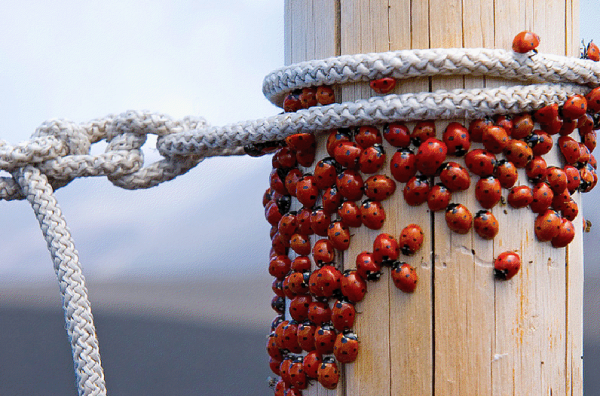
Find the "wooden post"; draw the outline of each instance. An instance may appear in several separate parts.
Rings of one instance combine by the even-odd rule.
[[[536,241],[533,230],[534,213],[498,205],[493,210],[501,225],[500,234],[492,241],[482,240],[473,231],[463,236],[447,230],[443,213],[430,213],[426,206],[410,207],[404,201],[400,182],[396,194],[383,203],[388,217],[382,230],[353,229],[351,248],[341,256],[343,268],[353,268],[356,255],[363,250],[371,250],[374,237],[383,231],[396,235],[409,223],[418,223],[426,234],[424,247],[417,255],[406,259],[418,271],[419,283],[415,294],[404,294],[394,287],[387,269],[379,282],[369,283],[367,296],[357,307],[358,315],[355,329],[359,337],[361,350],[356,362],[344,365],[342,380],[336,391],[327,391],[316,383],[303,392],[311,395],[582,395],[582,305],[583,273],[581,216],[573,222],[577,227],[576,239],[568,248],[556,249]],[[510,49],[513,37],[522,30],[532,30],[541,36],[540,52],[577,56],[579,51],[578,0],[428,0],[285,0],[285,64],[339,55],[417,48],[485,47]],[[512,83],[493,78],[454,76],[401,80],[394,93],[416,92],[458,88],[495,87]],[[505,250],[516,250],[524,260],[522,270],[510,282],[500,282],[493,279],[493,258]],[[373,95],[366,82],[343,87],[336,92],[338,101],[352,101]],[[471,189],[453,195],[453,202],[463,203],[474,213],[481,209],[474,197],[475,177]],[[549,165],[560,165],[559,158],[556,150],[545,157]],[[438,139],[451,120],[436,121]],[[317,160],[324,156],[323,138],[321,134]],[[383,142],[389,159],[396,149]],[[524,171],[519,172],[519,183],[527,184]],[[454,120],[466,125],[470,120]],[[579,192],[575,198],[580,205]]]

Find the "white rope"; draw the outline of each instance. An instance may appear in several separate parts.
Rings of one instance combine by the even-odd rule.
[[[45,238],[54,263],[54,267],[59,283],[65,317],[67,333],[70,341],[77,380],[79,395],[106,395],[103,371],[101,365],[98,343],[86,287],[78,256],[73,240],[46,176],[33,166],[29,165],[15,172],[14,175],[21,189],[33,208]]]

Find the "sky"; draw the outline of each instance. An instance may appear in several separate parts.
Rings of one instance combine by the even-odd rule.
[[[129,110],[151,110],[179,118],[189,115],[205,117],[213,126],[273,115],[280,112],[261,95],[262,78],[269,72],[283,65],[283,0],[161,1],[81,1],[64,0],[49,2],[24,0],[3,8],[0,18],[0,137],[12,144],[26,140],[42,122],[56,117],[81,122]],[[78,179],[55,193],[72,232],[87,277],[102,280],[126,277],[229,276],[232,272],[252,274],[266,269],[269,227],[264,219],[261,202],[270,170],[270,158],[229,157],[208,159],[185,175],[150,190],[127,191],[114,186],[105,178]],[[0,201],[0,279],[14,281],[54,278],[51,261],[36,220],[28,203]],[[598,1],[582,1],[581,35],[587,39],[600,36],[593,20],[599,18]],[[599,225],[585,240],[598,239],[600,216],[590,203],[598,200],[600,188],[585,197],[585,216]],[[154,146],[155,139],[150,139],[144,147],[146,164],[161,159]],[[101,153],[105,146],[99,143],[93,147],[93,153]]]

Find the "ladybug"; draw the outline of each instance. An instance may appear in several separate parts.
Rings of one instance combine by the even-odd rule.
[[[320,207],[316,207],[311,213],[310,218],[310,226],[312,230],[316,235],[323,236],[327,236],[329,226],[331,222],[330,218],[331,218],[330,214],[326,212]]]
[[[272,388],[273,392],[274,392],[274,396],[285,396],[284,393],[288,388],[287,389],[287,384],[281,379],[278,381],[274,380],[276,379],[271,378],[269,383],[269,387]]]
[[[411,178],[415,176],[417,171],[416,162],[416,156],[410,149],[406,148],[397,151],[392,157],[390,164],[390,171],[393,177],[398,181],[404,183],[408,182]]]
[[[554,195],[551,189],[547,183],[541,182],[534,186],[532,193],[533,195],[533,199],[530,205],[531,210],[535,213],[541,213],[547,210],[550,206],[552,202]]]
[[[285,171],[276,168],[271,171],[269,178],[269,185],[272,190],[284,195],[289,194],[285,186]]]
[[[533,117],[528,113],[524,113],[513,118],[513,130],[511,136],[514,139],[524,139],[532,133],[534,129],[534,124]]]
[[[284,184],[287,192],[285,193],[295,197],[296,195],[297,182],[302,179],[302,172],[296,168],[292,168],[287,174],[284,180]]]
[[[291,383],[291,379],[289,375],[289,370],[291,366],[294,355],[290,354],[286,355],[280,365],[280,369],[279,369],[281,377],[284,381],[285,383],[289,384]]]
[[[277,230],[279,234],[290,239],[292,235],[296,233],[297,225],[297,213],[293,211],[289,212],[282,216],[277,226]]]
[[[366,280],[371,281],[376,281],[380,279],[381,273],[381,262],[376,259],[374,254],[369,252],[363,251],[357,255],[356,262],[356,269],[359,276]]]
[[[311,167],[315,159],[316,153],[316,147],[311,147],[311,148],[304,150],[298,150],[296,153],[296,159],[298,164],[304,167]]]
[[[338,334],[335,341],[333,353],[336,359],[341,363],[350,363],[355,361],[358,355],[359,343],[356,334],[350,331],[345,331],[345,332]]]
[[[275,317],[271,324],[271,331],[274,332],[278,327],[281,323],[285,321],[283,315],[279,315]]]
[[[329,354],[333,353],[334,344],[337,336],[337,333],[333,326],[329,323],[324,323],[318,327],[315,333],[315,349],[318,353],[323,354]]]
[[[321,385],[325,388],[331,390],[336,388],[340,377],[340,373],[334,358],[332,357],[324,357],[322,362],[318,369],[318,380]]]
[[[309,237],[298,233],[297,233],[292,236],[290,242],[290,246],[297,254],[302,255],[306,255],[310,254],[311,250],[311,246]]]
[[[309,269],[303,272],[293,272],[287,276],[288,282],[288,286],[291,292],[296,295],[309,295],[309,290],[308,286],[310,274],[310,266]],[[294,266],[295,260],[292,263],[292,271]],[[297,256],[300,257],[307,257],[305,256]]]
[[[471,144],[469,133],[467,129],[458,122],[451,122],[446,128],[443,135],[442,139],[447,148],[447,154],[453,156],[463,156],[469,151]]]
[[[564,118],[576,120],[577,119],[585,114],[587,110],[587,101],[584,96],[580,95],[574,95],[569,97],[562,107],[562,115]]]
[[[303,108],[307,108],[318,105],[318,101],[316,97],[317,88],[313,87],[307,87],[302,89],[302,92],[299,97],[301,103]]]
[[[309,295],[301,295],[295,297],[290,301],[289,306],[289,312],[292,319],[298,322],[302,322],[308,319],[308,310],[313,298]]]
[[[340,289],[340,282],[342,275],[333,265],[326,265],[316,270],[310,275],[309,282],[309,289],[311,294],[317,297],[330,297]]]
[[[526,174],[529,180],[533,183],[538,183],[546,180],[547,162],[540,156],[535,156],[528,164],[526,167]]]
[[[283,279],[289,272],[291,267],[291,261],[287,255],[279,255],[269,261],[269,274],[279,279]]]
[[[327,105],[331,104],[335,102],[335,96],[334,92],[332,88],[328,86],[318,86],[317,89],[316,94],[316,98],[319,104],[323,105]]]
[[[297,227],[297,231],[305,235],[310,235],[315,234],[311,227],[310,218],[312,211],[310,208],[303,207],[296,215]]]
[[[482,136],[482,142],[486,150],[493,154],[497,154],[502,153],[508,144],[509,140],[508,134],[504,128],[497,126],[489,126],[484,128]]]
[[[319,194],[319,190],[316,184],[315,178],[312,175],[306,174],[296,183],[296,197],[301,204],[306,207],[312,207],[315,205],[317,198]]]
[[[511,139],[508,144],[504,150],[504,154],[506,159],[514,164],[518,168],[523,168],[534,158],[533,151],[528,144],[521,140]]]
[[[317,265],[320,266],[324,264],[328,264],[333,262],[335,257],[335,251],[333,245],[330,240],[326,239],[321,239],[314,243],[312,254],[313,252],[313,257]]]
[[[463,167],[459,164],[455,162],[449,162],[442,165],[441,171],[439,176],[442,183],[450,192],[454,192],[467,190],[470,186],[471,182],[469,172]]]
[[[425,176],[415,176],[408,181],[405,186],[403,190],[403,195],[405,200],[408,205],[413,206],[418,206],[425,202],[429,193],[430,189],[430,185],[429,178]]]
[[[417,170],[421,172],[424,175],[431,176],[435,175],[438,169],[446,159],[447,149],[446,145],[441,141],[435,138],[429,138],[420,145],[416,157],[416,164]]]
[[[452,195],[452,193],[447,187],[440,183],[438,183],[430,189],[429,193],[427,197],[427,201],[429,209],[433,212],[443,210],[445,210],[450,202]]]
[[[280,322],[279,322],[274,331],[274,341],[279,348],[280,349],[284,349],[282,344],[283,340],[283,332],[285,327],[289,324],[289,320],[284,320]]]
[[[472,142],[483,143],[483,133],[486,128],[493,125],[492,119],[487,118],[482,119],[476,119],[472,121],[469,125],[468,131]]]
[[[302,108],[302,104],[299,97],[301,93],[301,90],[295,90],[284,97],[283,106],[284,112],[294,112],[301,109]]]
[[[362,220],[360,208],[354,201],[344,201],[338,209],[337,213],[341,220],[346,226],[351,227],[360,227],[362,224]]]
[[[293,358],[292,363],[289,370],[290,382],[294,389],[306,389],[308,385],[307,377],[304,371],[303,360],[303,356],[299,355]],[[290,395],[289,391],[286,395]]]
[[[272,290],[275,294],[276,296],[285,297],[285,295],[283,289],[283,281],[284,280],[275,278],[272,283]]]
[[[435,138],[436,134],[436,130],[434,121],[427,120],[429,121],[421,121],[417,122],[411,134],[411,140],[414,145],[418,147],[425,141],[430,138]]]
[[[274,311],[279,314],[283,314],[285,311],[285,298],[277,295],[272,298],[271,302],[271,306]]]
[[[593,117],[590,114],[586,113],[577,120],[577,128],[580,136],[583,137],[587,134],[593,131],[595,126],[595,122]]]
[[[540,37],[536,34],[532,32],[528,31],[523,31],[516,35],[514,39],[513,38],[512,49],[513,51],[519,53],[526,53],[530,51],[537,53],[536,49],[539,45],[540,41]]]
[[[356,303],[362,300],[365,295],[367,290],[367,286],[365,280],[358,275],[357,271],[353,270],[345,270],[341,280],[341,291],[344,296],[352,303]]]
[[[423,243],[424,237],[424,233],[420,226],[416,224],[410,224],[401,231],[398,241],[398,245],[400,249],[403,254],[408,256],[413,255],[420,249]]]
[[[582,55],[583,60],[584,59],[589,59],[596,62],[600,61],[600,50],[597,45],[593,43],[592,39],[586,47],[584,42],[583,44],[585,48],[585,50]]]
[[[523,208],[528,206],[532,203],[533,199],[533,194],[531,189],[527,186],[521,186],[512,187],[507,197],[508,204],[514,208]]]
[[[597,143],[597,136],[596,131],[593,130],[585,134],[583,138],[585,146],[587,147],[590,152],[592,152],[595,150]]]
[[[363,180],[359,173],[353,170],[346,169],[338,175],[336,183],[339,192],[347,199],[353,201],[359,200],[362,198],[364,185]]]
[[[278,255],[287,255],[288,251],[289,246],[290,247],[290,240],[282,236],[277,232],[273,235],[272,240],[272,250]]]
[[[569,136],[562,136],[558,139],[558,143],[561,153],[562,153],[567,164],[573,165],[577,163],[580,156],[580,152],[579,143]]]
[[[362,149],[357,143],[349,141],[343,141],[338,143],[334,149],[333,158],[343,167],[354,170],[358,169],[359,165],[359,159],[362,153]]]
[[[588,106],[588,111],[589,111],[594,114],[600,112],[600,87],[597,87],[593,89],[585,96]]]
[[[373,243],[373,253],[367,258],[371,258],[380,265],[383,264],[388,264],[394,261],[398,258],[400,251],[400,246],[394,236],[390,234],[384,233],[380,233],[375,239]],[[359,260],[357,256],[357,269]],[[359,272],[360,276],[363,274]]]
[[[563,136],[572,134],[573,133],[578,124],[579,120],[577,119],[569,119],[567,118],[563,120],[563,123],[559,131],[559,134]]]
[[[520,256],[516,253],[511,251],[507,251],[502,253],[498,255],[494,261],[494,273],[496,278],[504,280],[508,280],[517,274],[521,266],[521,261]]]
[[[567,182],[568,184],[566,172],[562,169],[557,167],[551,167],[546,169],[546,178],[550,187],[555,195],[557,195],[561,193],[567,189]]]
[[[313,175],[315,179],[315,183],[318,189],[323,190],[336,184],[337,174],[339,170],[339,166],[335,160],[331,157],[326,157],[317,163],[314,170]]]
[[[298,325],[298,330],[297,335],[298,343],[302,349],[308,352],[315,350],[315,334],[317,327],[313,322],[307,320],[302,323]]]
[[[368,178],[364,183],[364,193],[369,199],[378,201],[382,201],[388,198],[395,192],[396,188],[396,182],[392,179],[385,175],[375,175]]]
[[[493,175],[497,161],[494,154],[482,149],[476,149],[468,152],[465,157],[465,163],[468,169],[473,173],[481,177],[485,177]]]
[[[409,130],[404,123],[391,123],[385,125],[383,129],[383,137],[391,146],[401,148],[406,148],[410,145],[411,141],[411,135]]]
[[[341,128],[339,129],[335,129],[331,130],[328,136],[326,147],[327,152],[330,157],[334,157],[334,151],[338,144],[342,142],[351,142],[351,132],[349,129]]]
[[[375,173],[379,171],[383,166],[386,160],[386,155],[382,145],[380,144],[376,144],[364,149],[363,150],[359,159],[359,169],[362,173],[369,174]]]
[[[281,344],[282,348],[280,349],[286,350],[293,353],[300,353],[302,350],[298,344],[297,339],[297,332],[298,326],[297,322],[292,320],[283,327]]]
[[[269,233],[269,237],[273,240],[273,239],[278,232],[278,226],[271,226]],[[284,237],[283,235],[282,237]]]
[[[562,211],[567,208],[567,206],[571,199],[572,199],[570,194],[569,193],[566,189],[559,193],[555,193],[553,199],[551,206],[556,210],[558,211]]]
[[[577,162],[577,166],[582,167],[588,163],[590,159],[590,154],[589,150],[583,143],[579,143],[580,150],[580,154],[579,158]]]
[[[558,115],[548,123],[540,123],[540,126],[543,131],[548,133],[550,135],[554,135],[558,133],[560,133],[563,128],[563,124],[564,122],[563,118],[559,115]]]
[[[553,146],[553,140],[551,136],[547,133],[541,130],[536,130],[526,138],[526,141],[531,148],[534,156],[541,156],[546,154],[550,152]]]
[[[334,327],[339,332],[352,328],[354,324],[356,313],[355,308],[353,304],[343,299],[338,299],[334,304],[332,308],[332,315],[331,320]]]
[[[376,144],[382,144],[382,136],[377,127],[373,126],[361,126],[358,130],[354,137],[355,142],[363,149],[370,147]]]
[[[460,234],[466,234],[471,229],[472,225],[472,214],[464,205],[460,204],[453,203],[447,206],[445,216],[446,222],[449,228],[453,231]]]
[[[579,170],[580,174],[581,182],[579,189],[581,192],[586,193],[592,190],[596,183],[597,177],[592,167],[583,167]]]
[[[540,242],[550,241],[559,234],[562,222],[560,217],[555,211],[551,210],[546,210],[537,216],[534,223],[535,231],[536,236]]]
[[[592,167],[595,170],[597,170],[597,162],[593,154],[590,153],[590,161],[589,159],[588,165]]]
[[[510,140],[514,128],[514,124],[511,116],[509,115],[496,115],[493,119],[496,126],[503,128],[506,132]]]
[[[275,359],[271,357],[269,360],[269,366],[273,373],[277,375],[280,375],[280,368],[282,361],[282,360]]]
[[[578,214],[578,206],[574,199],[570,199],[564,206],[561,210],[562,217],[570,221],[574,221]]]
[[[575,236],[575,230],[574,226],[570,220],[563,218],[558,235],[551,239],[552,246],[556,248],[565,247],[572,242]]]
[[[477,200],[482,207],[486,209],[491,209],[500,201],[501,197],[501,185],[498,179],[492,176],[488,177],[482,178],[477,182],[475,190],[475,196]]]
[[[383,226],[386,216],[385,212],[382,205],[379,201],[365,200],[360,206],[362,224],[366,227],[373,230],[378,230]]]
[[[370,81],[369,84],[374,91],[379,94],[386,94],[390,92],[395,88],[396,84],[396,80],[391,77],[385,77],[379,79]]]
[[[330,224],[328,231],[328,237],[332,244],[334,248],[338,250],[343,251],[348,249],[350,244],[350,235],[349,228],[340,221],[338,221]]]
[[[303,363],[305,372],[307,377],[313,379],[317,379],[318,375],[318,369],[322,362],[322,356],[318,352],[313,350],[308,353],[304,358]]]
[[[272,358],[278,360],[283,360],[283,355],[276,342],[275,332],[271,332],[268,338],[266,347],[268,355]]]
[[[288,275],[283,279],[282,283],[282,287],[284,294],[284,296],[288,298],[288,299],[292,299],[296,297],[296,294],[290,289],[289,285],[290,275],[292,273],[288,273]]]
[[[548,124],[554,120],[559,117],[559,108],[558,104],[554,103],[545,106],[535,111],[534,116],[534,120],[542,124]]]
[[[415,269],[408,264],[403,262],[395,262],[392,267],[391,276],[395,286],[402,291],[406,293],[412,293],[416,288],[418,281],[418,276],[416,273]]]
[[[329,306],[326,301],[313,301],[309,307],[309,312],[308,316],[310,321],[314,323],[319,325],[323,323],[329,322],[331,319],[331,310]]]
[[[282,147],[273,155],[272,160],[273,168],[290,169],[296,166],[296,161],[295,151],[293,151],[288,147]]]
[[[494,175],[499,181],[503,188],[512,188],[518,179],[518,174],[517,169],[514,164],[510,161],[504,160],[500,160],[497,164]]]
[[[322,195],[322,207],[324,212],[327,213],[332,214],[336,212],[342,202],[342,195],[338,191],[335,185],[326,189],[325,189]]]
[[[499,225],[497,220],[490,210],[481,210],[476,213],[474,220],[474,230],[481,238],[489,240],[493,239],[499,231]]]

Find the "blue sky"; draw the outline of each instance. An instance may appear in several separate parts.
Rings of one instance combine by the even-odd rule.
[[[43,2],[30,0],[15,3],[0,13],[0,137],[12,143],[26,140],[43,121],[53,118],[64,118],[80,122],[131,109],[157,111],[179,118],[189,115],[204,116],[213,126],[276,114],[278,110],[262,97],[262,79],[268,72],[283,65],[283,0],[164,1],[63,1]],[[270,158],[244,158],[212,158],[174,181],[149,190],[127,191],[113,186],[104,178],[80,179],[57,191],[57,197],[73,233],[87,276],[97,279],[175,275],[200,276],[229,273],[233,269],[248,273],[265,270],[269,246],[268,227],[263,217],[261,202],[270,169]],[[0,202],[0,279],[52,279],[54,275],[44,241],[28,202]],[[598,1],[582,1],[582,37],[600,39],[600,33],[592,20],[598,17]],[[145,147],[147,163],[160,159],[150,140]],[[589,208],[585,208],[586,218],[599,217]],[[585,198],[588,203],[597,198],[597,191]],[[102,152],[101,143],[93,152]]]

